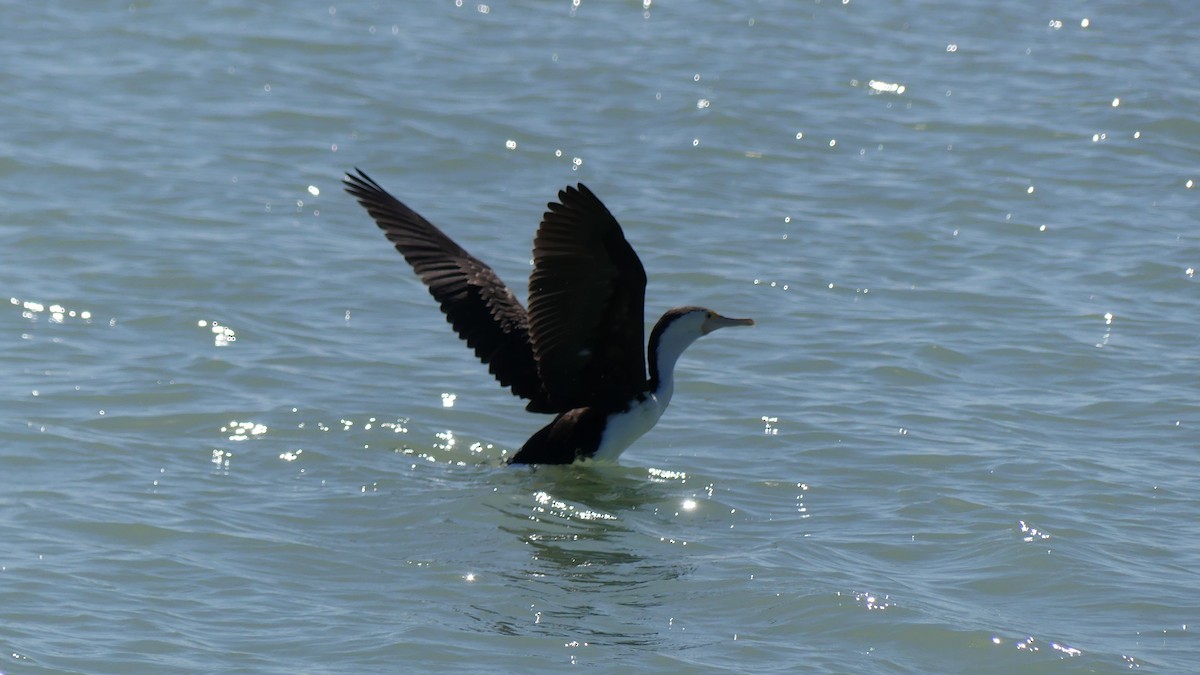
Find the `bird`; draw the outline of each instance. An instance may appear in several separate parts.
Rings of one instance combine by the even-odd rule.
[[[698,338],[723,327],[754,325],[753,319],[726,317],[704,307],[684,306],[667,310],[651,330],[647,349],[645,341],[644,299],[647,276],[641,262],[614,216],[586,185],[568,186],[558,192],[558,201],[548,203],[534,240],[527,310],[492,269],[382,187],[359,168],[343,177],[345,191],[357,200],[424,283],[454,329],[502,386],[527,402],[526,411],[556,415],[553,420],[531,436],[509,460],[508,464],[571,464],[579,461],[611,462],[656,424],[672,399],[677,358]]]

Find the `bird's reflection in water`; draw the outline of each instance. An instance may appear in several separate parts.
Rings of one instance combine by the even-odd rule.
[[[678,484],[648,481],[646,469],[613,465],[568,466],[546,466],[527,473],[503,473],[513,498],[495,507],[506,516],[500,528],[529,548],[528,565],[502,574],[513,591],[527,597],[534,610],[534,620],[525,627],[529,634],[567,635],[596,644],[652,645],[661,642],[655,615],[666,606],[671,582],[687,575],[693,566],[673,548],[665,548],[657,531],[664,526],[658,505],[676,498]],[[507,621],[505,630],[521,630]]]

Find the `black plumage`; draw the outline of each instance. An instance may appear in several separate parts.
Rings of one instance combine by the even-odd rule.
[[[535,238],[528,311],[490,267],[466,251],[427,220],[388,193],[361,170],[344,178],[345,188],[362,205],[426,285],[451,324],[501,384],[528,401],[527,411],[556,414],[556,419],[532,437],[511,461],[517,463],[567,463],[594,454],[603,442],[607,421],[644,401],[661,379],[656,371],[647,379],[644,334],[644,295],[647,278],[643,266],[611,213],[583,183],[559,191],[558,202],[549,203]],[[706,311],[709,322],[681,344],[679,351],[701,334],[725,325],[749,324],[749,320],[727,319],[702,308],[680,308],[667,313],[653,331],[658,335],[681,313]],[[660,406],[664,409],[671,393],[667,390]],[[648,429],[662,412],[656,408]],[[672,368],[678,352],[669,357]]]

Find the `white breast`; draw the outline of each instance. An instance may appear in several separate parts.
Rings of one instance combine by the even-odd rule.
[[[621,453],[656,424],[666,407],[665,403],[669,401],[669,397],[660,403],[660,398],[653,394],[647,394],[643,401],[636,403],[627,411],[609,418],[593,460],[601,462],[615,462]]]

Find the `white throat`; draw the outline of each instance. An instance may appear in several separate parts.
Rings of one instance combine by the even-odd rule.
[[[631,405],[629,410],[610,417],[593,460],[607,462],[615,461],[624,450],[655,426],[669,404],[674,391],[674,371],[679,355],[702,334],[693,326],[689,326],[683,321],[678,321],[666,327],[656,344],[650,346],[658,351],[652,358],[652,378],[657,375],[656,387]]]
[[[651,355],[651,380],[653,384],[656,375],[658,380],[655,389],[655,394],[664,401],[662,405],[664,409],[673,394],[674,370],[678,359],[685,350],[701,336],[700,328],[695,324],[699,320],[688,317],[673,322],[665,327],[656,344],[651,343],[651,348],[657,352]]]

